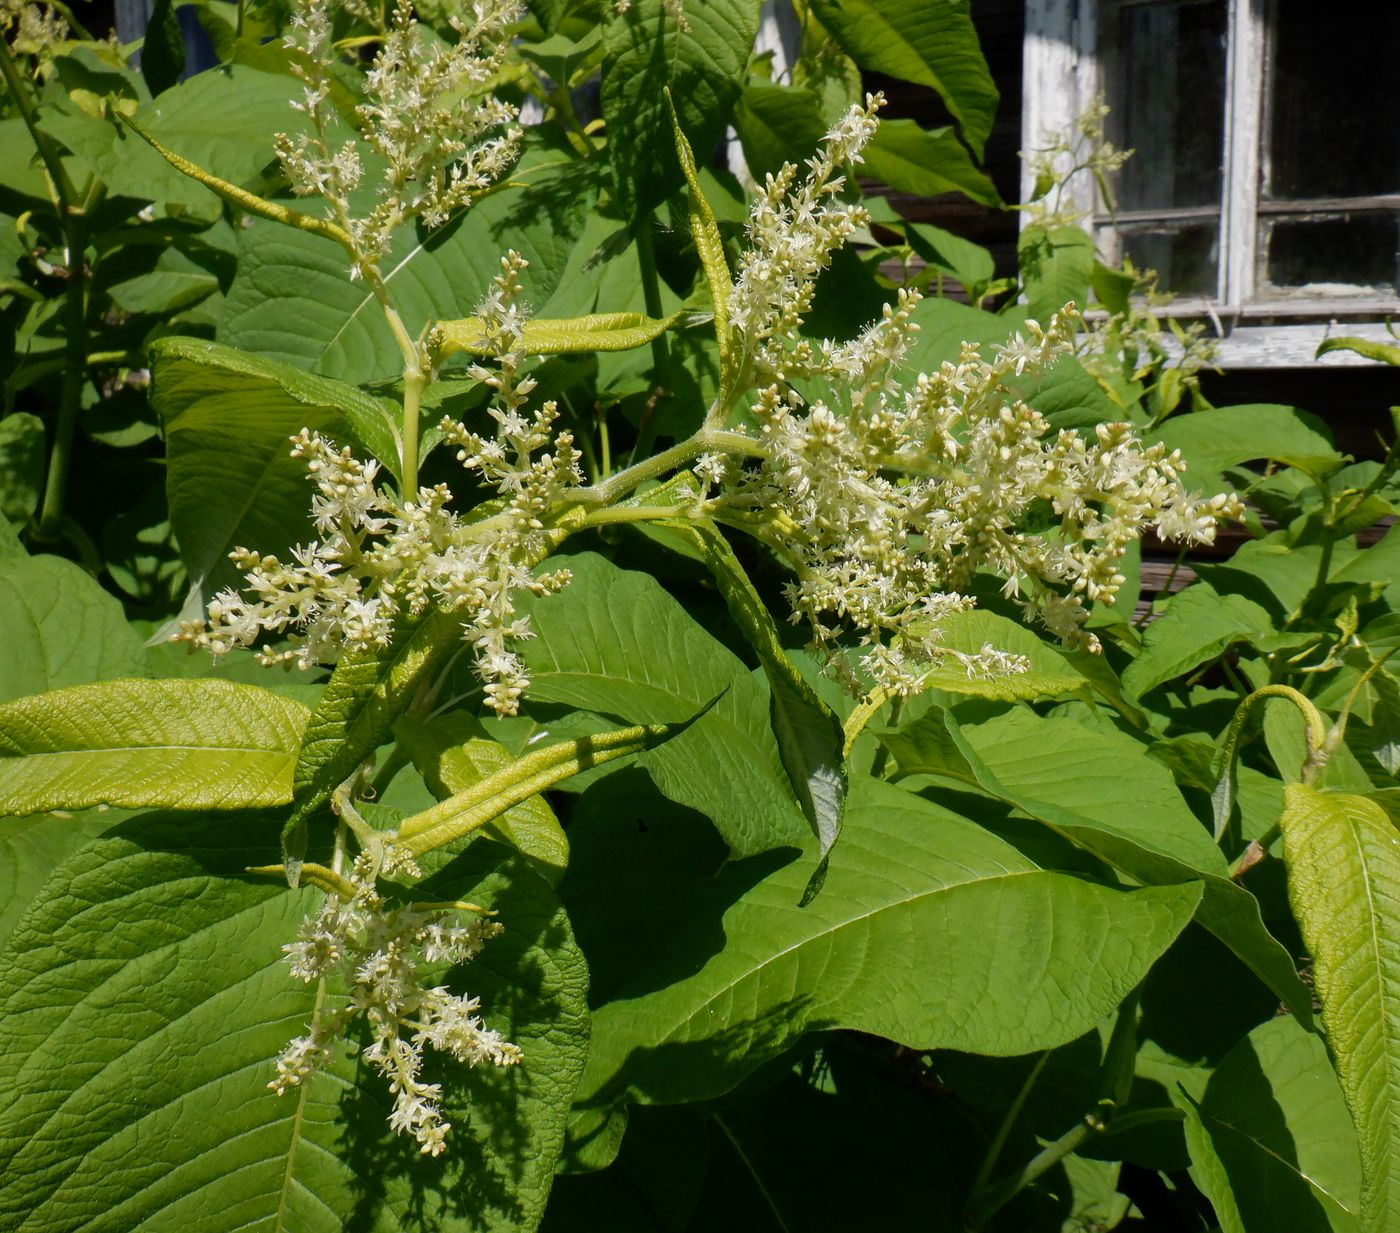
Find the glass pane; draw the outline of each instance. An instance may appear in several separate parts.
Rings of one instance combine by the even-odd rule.
[[[1400,243],[1400,220],[1393,214],[1285,217],[1262,221],[1260,236],[1261,269],[1267,289],[1299,291],[1323,297],[1347,296],[1375,289],[1387,295],[1395,294],[1398,250]]]
[[[1152,269],[1158,273],[1158,289],[1179,296],[1214,296],[1217,290],[1218,226],[1215,221],[1174,224],[1168,223],[1146,223],[1118,226],[1116,230],[1120,255],[1130,259],[1139,270]]]
[[[1227,14],[1224,0],[1184,0],[1178,3],[1119,4],[1106,13],[1104,62],[1109,68],[1109,138],[1115,146],[1135,151],[1112,185],[1117,209],[1125,211],[1219,205],[1225,98]]]
[[[1400,3],[1360,6],[1354,19],[1347,17],[1345,8],[1283,0],[1276,7],[1276,28],[1268,95],[1269,122],[1264,193],[1275,200],[1400,193],[1400,72],[1396,59],[1400,41]]]

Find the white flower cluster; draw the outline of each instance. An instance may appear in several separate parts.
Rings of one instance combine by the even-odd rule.
[[[347,899],[329,894],[319,913],[304,920],[299,941],[283,946],[293,975],[306,982],[341,976],[349,992],[345,1006],[320,1014],[304,1035],[291,1040],[277,1060],[277,1075],[267,1086],[280,1095],[304,1082],[319,1067],[331,1060],[334,1043],[354,1018],[364,1015],[373,1039],[361,1055],[388,1079],[395,1104],[388,1121],[396,1132],[413,1134],[425,1155],[441,1154],[450,1125],[440,1110],[441,1085],[420,1079],[426,1045],[473,1067],[484,1062],[505,1067],[522,1061],[521,1050],[481,1022],[478,999],[453,994],[446,987],[425,985],[425,969],[473,960],[489,939],[503,932],[501,925],[479,917],[464,925],[445,922],[444,914],[407,907],[388,909],[375,887],[376,861],[364,852],[356,860],[350,881],[355,893]],[[383,854],[384,871],[418,875],[415,867],[388,847]]]
[[[206,622],[183,622],[175,638],[218,655],[272,633],[292,635],[291,649],[263,648],[258,657],[266,664],[289,662],[303,668],[336,661],[342,651],[389,645],[396,613],[422,614],[431,604],[459,614],[473,647],[488,707],[512,715],[528,681],[523,664],[508,643],[529,636],[528,620],[515,614],[516,593],[544,594],[568,583],[568,571],[534,574],[551,547],[542,516],[583,479],[570,433],[550,434],[556,406],[547,402],[529,417],[521,411],[535,381],[520,373],[521,286],[518,276],[526,262],[511,252],[477,315],[489,344],[501,350],[495,370],[479,365],[474,371],[497,391],[495,435],[484,437],[449,419],[442,424],[466,468],[495,487],[499,496],[488,517],[467,522],[447,507],[453,495],[446,485],[420,488],[416,501],[403,502],[377,484],[378,464],[361,462],[317,433],[304,430],[293,439],[293,455],[304,458],[316,489],[311,511],[319,539],[292,550],[290,563],[238,547],[230,556],[245,575],[244,593],[225,589],[209,605]]]
[[[303,101],[295,105],[308,116],[312,128],[293,139],[280,133],[275,148],[295,193],[321,196],[330,204],[335,221],[351,235],[357,252],[356,276],[378,265],[396,228],[417,217],[434,227],[503,175],[516,159],[520,136],[514,107],[481,90],[500,69],[521,6],[513,0],[478,0],[470,6],[471,22],[450,18],[459,41],[451,45],[428,41],[415,21],[410,0],[399,0],[382,46],[364,80],[364,100],[355,109],[360,135],[335,145],[336,115],[331,101],[333,50],[331,0],[305,0],[292,19],[286,45],[305,54],[291,64],[306,86]],[[367,216],[357,216],[350,199],[363,177],[362,143],[384,167],[375,205]]]
[[[16,52],[25,55],[35,55],[44,60],[58,51],[61,44],[70,37],[69,26],[63,15],[47,4],[26,2],[22,0],[0,0],[0,34],[7,38]]]
[[[811,282],[854,222],[849,208],[828,204],[835,166],[857,155],[873,124],[874,98],[828,135],[826,152],[809,161],[810,179],[799,184],[791,167],[770,179],[750,218],[750,243],[735,290],[734,322],[744,331],[749,354],[769,379],[753,407],[761,447],[745,466],[710,456],[698,470],[703,480],[721,485],[709,508],[758,532],[796,571],[787,593],[797,618],[810,622],[816,647],[830,649],[841,632],[854,627],[869,646],[862,665],[883,689],[913,693],[930,666],[951,656],[971,673],[1016,671],[1016,663],[991,648],[971,657],[941,647],[940,618],[971,605],[966,595],[977,573],[996,573],[1030,616],[1067,642],[1097,650],[1097,640],[1083,628],[1092,600],[1112,601],[1124,579],[1117,569],[1125,551],[1149,524],[1168,537],[1210,541],[1218,521],[1242,512],[1237,498],[1222,496],[1203,501],[1184,490],[1180,455],[1139,442],[1128,424],[1100,424],[1091,440],[1069,430],[1052,432],[1042,415],[1017,397],[1013,385],[1040,376],[1074,348],[1075,315],[1071,309],[982,355],[976,344],[964,344],[957,360],[912,378],[901,370],[919,297],[908,291],[859,337],[847,343],[813,343],[796,332],[811,298]]]
[[[1105,139],[1105,122],[1111,110],[1099,95],[1077,116],[1070,132],[1046,134],[1044,146],[1020,152],[1020,156],[1032,178],[1035,198],[1025,208],[1030,224],[1047,228],[1075,225],[1085,217],[1085,212],[1067,204],[1064,191],[1067,183],[1085,170],[1094,176],[1104,195],[1108,194],[1108,177],[1119,170],[1133,155],[1133,150],[1118,150]]]
[[[825,137],[820,151],[806,162],[809,174],[801,179],[796,167],[788,163],[775,175],[769,173],[750,212],[747,228],[748,245],[740,263],[730,307],[731,321],[742,336],[746,360],[752,363],[760,381],[772,373],[780,378],[787,363],[806,356],[796,331],[811,304],[815,280],[847,238],[870,219],[863,207],[837,200],[845,181],[840,171],[847,163],[860,161],[860,152],[877,130],[876,112],[885,103],[882,94],[867,95],[864,108],[853,108]]]

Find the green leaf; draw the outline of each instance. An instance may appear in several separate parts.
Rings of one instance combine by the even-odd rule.
[[[140,66],[142,74],[153,95],[158,95],[176,83],[185,67],[185,52],[183,36],[176,14],[173,0],[155,0],[148,19],[140,56]]]
[[[258,182],[272,157],[268,137],[271,132],[296,130],[298,118],[289,105],[301,96],[301,85],[287,73],[264,72],[241,65],[223,65],[197,74],[167,90],[135,114],[143,129],[162,145],[226,181],[241,185]],[[87,169],[107,186],[108,194],[177,205],[205,219],[218,216],[219,200],[207,189],[177,171],[139,137],[124,128],[73,108],[62,114],[44,113],[44,127],[59,137]]]
[[[1336,336],[1325,339],[1319,346],[1316,352],[1316,358],[1333,351],[1350,351],[1369,359],[1395,366],[1400,366],[1400,346],[1381,343],[1359,337],[1345,336]]]
[[[168,315],[219,292],[220,282],[216,273],[179,250],[172,248],[162,252],[152,270],[115,284],[107,290],[116,304],[130,313],[151,313]]]
[[[970,293],[989,282],[995,275],[995,264],[991,252],[981,245],[931,224],[910,222],[905,224],[905,235],[910,245],[927,264],[955,278]]]
[[[819,97],[811,90],[762,82],[746,84],[734,113],[734,127],[742,145],[746,165],[757,183],[761,183],[766,175],[776,173],[786,161],[798,161],[820,144],[828,126],[821,113]]]
[[[843,1027],[879,1034],[916,1049],[945,1047],[1005,1056],[1052,1047],[1081,1035],[1115,1007],[1187,923],[1200,897],[1198,885],[1123,891],[1037,868],[1015,848],[975,824],[887,784],[864,778],[853,782],[841,842],[832,853],[824,890],[808,907],[797,907],[809,866],[774,853],[709,872],[717,855],[704,829],[673,813],[658,825],[647,804],[614,778],[589,789],[575,815],[575,859],[565,883],[566,900],[593,968],[596,994],[593,1044],[580,1098],[580,1125],[628,1099],[669,1104],[718,1096],[810,1030]],[[592,795],[609,792],[591,812],[582,809]],[[648,820],[644,832],[631,824],[633,816]]]
[[[0,814],[22,814],[106,804],[137,808],[224,809],[254,808],[284,804],[291,798],[291,775],[307,714],[303,706],[259,688],[208,680],[119,681],[80,685],[0,705]]]
[[[489,844],[478,845],[450,867],[450,891],[497,909],[508,928],[474,963],[448,974],[444,983],[481,997],[485,1019],[524,1049],[523,1065],[503,1070],[431,1063],[431,1079],[444,1081],[444,1113],[452,1123],[446,1155],[430,1163],[386,1125],[389,1095],[382,1076],[344,1054],[304,1087],[280,1098],[265,1089],[277,1054],[316,1014],[317,990],[291,979],[280,952],[320,896],[248,879],[242,870],[266,859],[276,828],[247,815],[236,826],[149,815],[88,846],[57,872],[4,953],[5,989],[0,1016],[0,1223],[17,1231],[84,1227],[99,1233],[158,1228],[220,1233],[279,1227],[304,1233],[429,1228],[447,1233],[512,1233],[533,1228],[541,1216],[587,1043],[586,966],[551,889],[521,862]]]
[[[1223,1233],[1252,1233],[1256,1230],[1286,1229],[1293,1233],[1358,1233],[1361,1181],[1356,1135],[1322,1041],[1289,1018],[1277,1018],[1257,1027],[1225,1056],[1199,1094],[1173,1090],[1172,1099],[1187,1115],[1186,1134],[1191,1156],[1191,1176],[1212,1203]]]
[[[927,296],[916,308],[912,318],[920,327],[903,360],[902,369],[908,373],[935,372],[943,361],[955,361],[964,340],[981,344],[1005,344],[1022,326],[1025,319],[1023,308],[1009,308],[1005,314],[994,314],[953,300]]]
[[[927,131],[912,120],[884,120],[863,152],[864,172],[898,191],[929,197],[955,191],[983,205],[1001,206],[1001,198],[992,181],[976,167],[950,126]]]
[[[559,320],[531,319],[524,322],[518,349],[528,355],[622,351],[644,346],[676,323],[684,315],[678,312],[660,320],[636,312],[612,312]],[[440,322],[445,340],[441,353],[444,357],[463,350],[479,355],[494,355],[479,318]]]
[[[202,615],[204,605],[221,589],[242,586],[242,575],[227,558],[233,547],[245,547],[276,555],[310,535],[309,508],[312,489],[303,460],[291,456],[290,438],[303,427],[336,436],[351,433],[396,472],[399,464],[399,410],[395,405],[337,381],[314,376],[292,366],[202,340],[169,337],[153,344],[153,404],[162,416],[167,442],[167,492],[171,521],[191,583],[191,615]]]
[[[737,380],[731,335],[729,303],[733,287],[715,215],[704,193],[691,146],[679,122],[669,89],[665,96],[671,121],[676,152],[687,186],[687,209],[689,226],[711,298],[714,331],[721,362],[723,391],[727,394],[733,393],[731,387]]]
[[[1018,256],[1030,316],[1047,326],[1052,316],[1070,302],[1082,309],[1086,301],[1095,259],[1093,239],[1081,228],[1070,226],[1049,229],[1033,224],[1023,229],[1018,237]]]
[[[780,757],[796,798],[819,843],[818,856],[824,861],[838,837],[848,783],[843,758],[844,734],[841,720],[804,679],[783,648],[772,617],[722,533],[712,522],[678,522],[667,525],[695,545],[715,580],[733,620],[759,658],[771,691],[771,722]]]
[[[498,188],[444,227],[426,234],[406,228],[397,233],[383,264],[384,278],[398,310],[413,334],[430,321],[459,320],[473,313],[499,271],[500,255],[513,247],[531,263],[521,276],[529,304],[544,305],[554,291],[597,194],[597,174],[591,166],[580,163],[567,143],[533,129],[509,184]],[[351,282],[346,252],[330,239],[259,220],[242,233],[237,274],[229,291],[217,336],[220,342],[354,384],[399,377],[404,360],[376,300],[362,282]]]
[[[738,858],[792,842],[803,828],[769,723],[769,703],[762,689],[736,657],[697,625],[649,575],[621,570],[592,553],[557,560],[573,572],[573,581],[560,592],[524,605],[537,636],[520,647],[531,679],[529,698],[614,715],[630,723],[669,723],[687,719],[722,691],[726,691],[717,706],[687,732],[639,759],[667,797],[708,814]]]
[[[671,90],[680,127],[694,148],[708,152],[720,138],[742,86],[743,75],[758,28],[759,0],[709,0],[684,12],[685,31],[660,0],[633,0],[624,13],[609,12],[604,35],[604,58],[600,102],[608,138],[608,152],[618,202],[627,216],[636,217],[664,199],[680,181],[664,90]]]
[[[499,771],[514,760],[506,747],[489,737],[478,719],[458,712],[426,722],[404,715],[394,727],[400,743],[417,766],[430,788],[442,799],[457,794]],[[555,886],[568,865],[569,841],[552,809],[542,796],[535,796],[505,812],[486,827],[482,834],[512,846],[531,858],[537,871]]]
[[[0,516],[21,527],[32,517],[37,509],[43,484],[46,453],[43,423],[37,416],[24,412],[17,412],[0,420]]]
[[[1182,675],[1224,653],[1230,646],[1243,642],[1262,650],[1274,650],[1287,636],[1278,634],[1267,610],[1238,594],[1219,594],[1207,584],[1197,583],[1170,597],[1159,619],[1145,627],[1142,652],[1123,672],[1123,686],[1138,699],[1155,688]]]
[[[295,764],[292,793],[297,807],[284,828],[284,854],[289,862],[289,879],[295,884],[299,876],[297,864],[306,845],[308,823],[328,802],[332,793],[388,739],[394,724],[412,702],[419,688],[460,647],[461,625],[454,613],[435,607],[419,619],[398,613],[390,646],[344,653],[308,721]]]
[[[1360,796],[1322,793],[1302,783],[1287,786],[1281,826],[1291,902],[1310,956],[1328,1042],[1359,1139],[1363,1179],[1362,1226],[1369,1233],[1381,1233],[1400,1223],[1400,912],[1400,836],[1380,807]]]
[[[95,809],[72,813],[47,813],[21,817],[0,818],[0,948],[4,947],[30,903],[39,893],[52,872],[80,847],[128,816],[122,811]]]
[[[980,160],[996,113],[998,94],[971,17],[969,0],[942,0],[938,3],[911,4],[904,0],[813,0],[812,9],[816,17],[861,67],[935,89],[957,121],[968,144]]]
[[[0,557],[0,643],[5,649],[0,658],[0,702],[93,681],[146,675],[144,646],[127,623],[120,604],[76,564],[53,555]]]
[[[1229,879],[1226,859],[1177,791],[1168,771],[1149,755],[1145,746],[1115,731],[1088,728],[1068,718],[1043,718],[1020,708],[974,726],[960,726],[951,714],[946,716],[950,736],[981,788],[1011,803],[1133,879],[1149,885],[1204,881],[1198,920],[1250,967],[1305,1024],[1310,1023],[1311,995],[1298,976],[1291,956],[1264,926],[1256,898]]]
[[[1330,435],[1320,419],[1292,407],[1273,404],[1253,404],[1206,410],[1172,418],[1155,430],[1160,441],[1170,450],[1180,450],[1190,467],[1187,480],[1190,486],[1209,493],[1227,487],[1221,472],[1242,463],[1262,459],[1286,462],[1339,458],[1332,444]]]
[[[938,645],[952,651],[975,655],[988,646],[1023,657],[1027,662],[1027,671],[987,677],[965,669],[956,662],[946,661],[923,677],[924,686],[953,693],[1004,701],[1043,698],[1087,691],[1088,685],[1084,677],[1070,667],[1057,652],[1021,623],[985,610],[974,609],[938,618],[938,627],[943,632]]]

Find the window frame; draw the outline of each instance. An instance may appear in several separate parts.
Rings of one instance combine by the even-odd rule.
[[[1317,364],[1331,367],[1374,366],[1375,362],[1348,352],[1333,352],[1314,360],[1317,347],[1328,337],[1342,335],[1393,343],[1384,321],[1400,317],[1400,297],[1332,299],[1255,296],[1261,148],[1266,85],[1270,0],[1227,0],[1228,29],[1220,232],[1221,262],[1216,296],[1181,298],[1173,307],[1175,316],[1208,321],[1218,338],[1217,362],[1225,369],[1296,367]],[[1104,78],[1099,58],[1099,0],[1026,0],[1023,54],[1022,141],[1027,149],[1043,143],[1046,135],[1066,132],[1101,92]],[[1067,204],[1092,220],[1096,243],[1111,234],[1114,224],[1091,177],[1083,175],[1066,187]],[[1022,200],[1030,199],[1032,182],[1023,164]]]

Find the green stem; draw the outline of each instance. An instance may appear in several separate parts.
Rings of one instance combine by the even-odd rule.
[[[61,157],[55,144],[38,126],[36,105],[29,91],[29,83],[23,79],[7,41],[0,37],[0,72],[18,108],[51,182],[55,204],[62,213],[71,209],[77,198],[77,194],[63,167]]]
[[[689,517],[689,511],[683,506],[638,506],[634,507],[614,507],[598,510],[586,516],[577,529],[581,530],[611,524],[657,521],[672,521]]]
[[[63,225],[68,273],[65,289],[63,316],[65,340],[65,366],[54,438],[51,448],[43,502],[35,534],[40,541],[52,542],[62,537],[73,441],[87,375],[86,307],[87,303],[86,229],[82,211],[65,207]]]
[[[1013,1127],[1019,1117],[1027,1099],[1049,1058],[1051,1050],[1045,1050],[1040,1056],[1024,1081],[999,1124],[972,1185],[971,1195],[980,1195],[987,1186]]]
[[[1007,1178],[970,1207],[967,1216],[967,1227],[973,1231],[984,1227],[987,1221],[1024,1189],[1067,1156],[1075,1152],[1099,1128],[1087,1117],[1041,1151],[1014,1174]]]
[[[387,287],[376,268],[362,267],[367,284],[379,305],[403,357],[403,414],[400,445],[401,495],[405,503],[416,500],[418,489],[419,447],[419,423],[422,394],[433,381],[432,367],[426,360],[423,347],[412,338],[392,301]]]
[[[721,452],[756,458],[766,457],[763,445],[756,439],[734,431],[703,429],[690,438],[639,462],[598,483],[570,494],[571,502],[583,505],[611,505],[648,480],[657,478],[684,465],[707,452]]]

